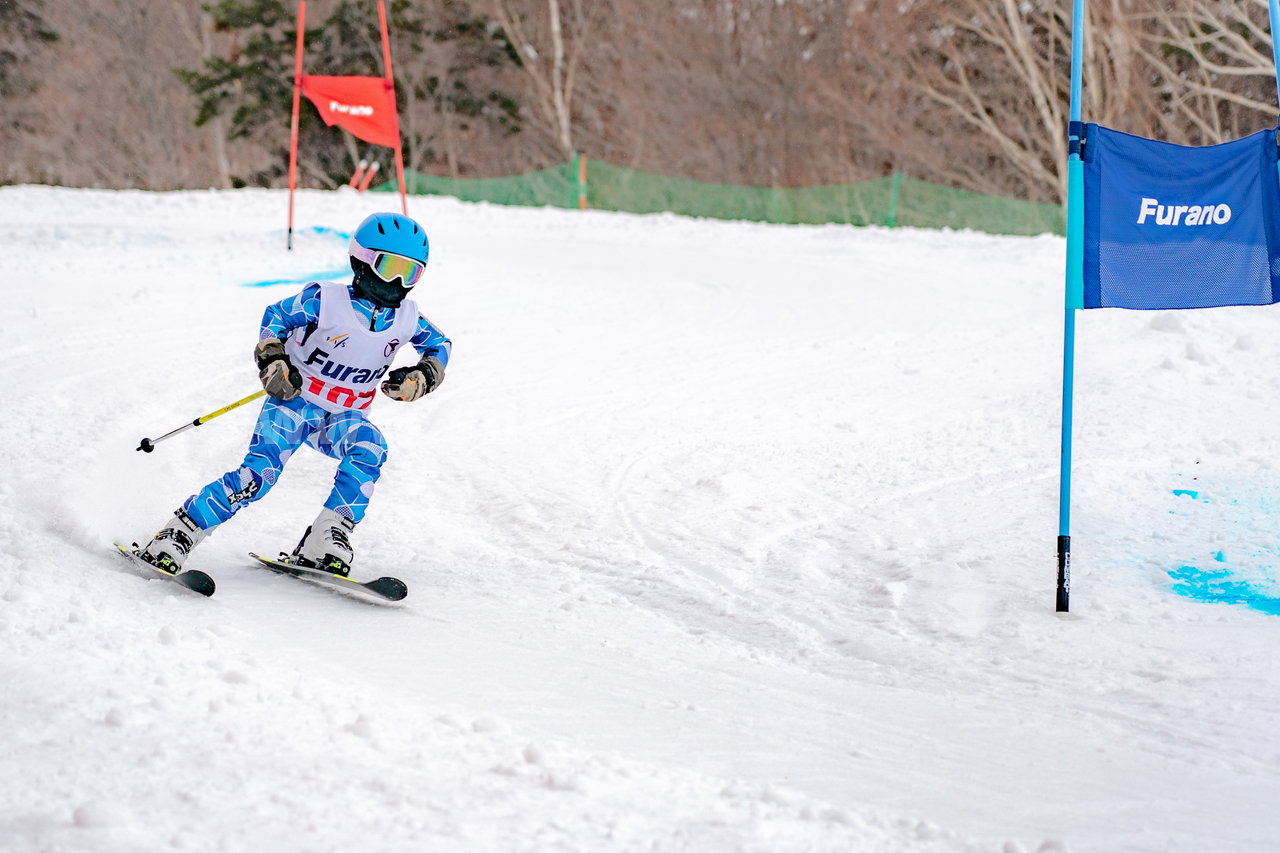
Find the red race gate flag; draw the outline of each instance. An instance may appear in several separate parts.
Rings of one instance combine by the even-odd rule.
[[[339,125],[368,143],[396,148],[399,142],[398,123],[393,85],[390,80],[382,77],[301,75],[301,93],[315,105],[326,125]]]
[[[394,148],[402,210],[407,216],[407,204],[402,155],[395,99],[390,47],[384,1],[378,0],[379,25],[385,75],[380,77],[302,75],[306,0],[298,0],[292,112],[290,130],[289,192],[287,248],[292,249],[294,194],[296,184],[300,96],[304,93],[317,108],[326,124],[341,126],[359,138],[374,144]],[[359,188],[362,192],[372,178],[373,169],[366,173]]]

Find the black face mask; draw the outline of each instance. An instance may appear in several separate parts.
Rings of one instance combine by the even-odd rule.
[[[398,308],[409,291],[401,286],[398,278],[391,282],[383,281],[368,264],[352,256],[351,263],[354,274],[352,283],[355,296],[366,300],[381,308]]]

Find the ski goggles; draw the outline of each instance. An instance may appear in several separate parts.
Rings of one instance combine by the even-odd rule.
[[[351,241],[350,254],[368,264],[382,280],[390,282],[399,277],[403,289],[410,289],[419,281],[425,269],[425,263],[399,255],[367,249]]]

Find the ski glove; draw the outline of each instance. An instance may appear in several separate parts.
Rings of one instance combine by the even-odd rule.
[[[299,395],[302,382],[301,374],[289,359],[284,349],[284,341],[280,339],[268,339],[260,341],[255,347],[254,355],[263,387],[271,397],[283,400],[291,400]]]
[[[414,401],[436,389],[443,382],[445,370],[441,362],[433,356],[427,356],[411,367],[398,368],[390,372],[381,387],[383,392],[392,398],[401,401]]]

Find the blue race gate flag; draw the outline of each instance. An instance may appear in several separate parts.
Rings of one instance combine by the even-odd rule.
[[[1204,147],[1187,147],[1142,138],[1088,123],[1082,153],[1084,163],[1083,308],[1178,309],[1238,305],[1266,305],[1280,301],[1280,179],[1277,172],[1277,130],[1265,130],[1228,143]]]

